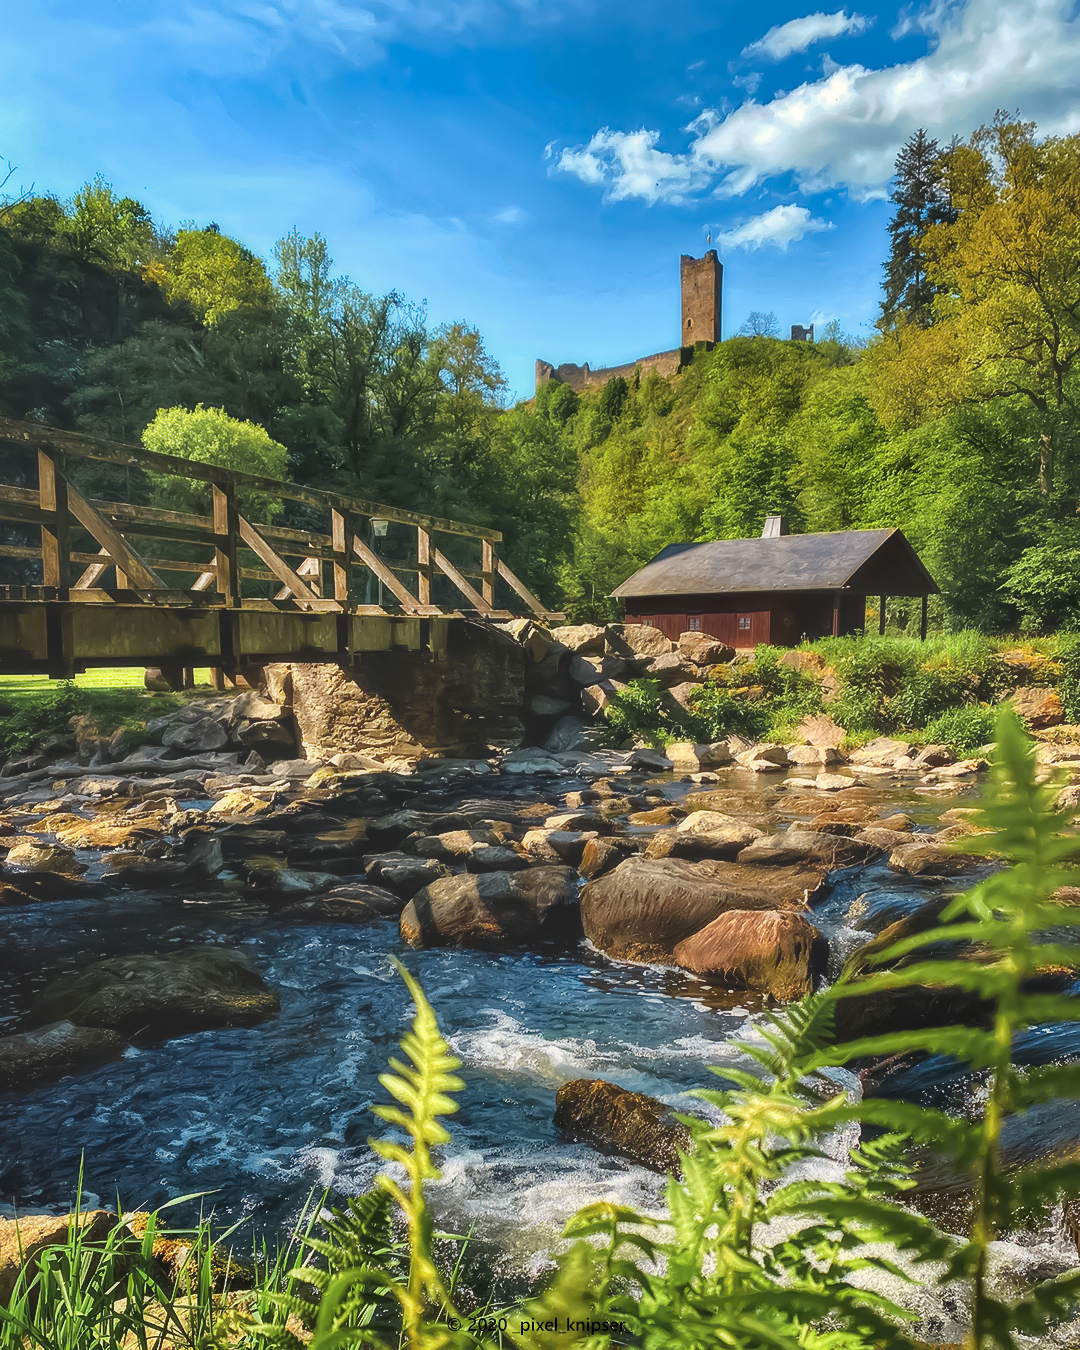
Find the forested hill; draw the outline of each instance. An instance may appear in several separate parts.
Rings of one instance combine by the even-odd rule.
[[[611,613],[607,593],[668,542],[757,534],[766,513],[786,513],[795,531],[900,526],[914,542],[944,590],[937,616],[945,626],[994,630],[1080,627],[1080,546],[1077,394],[1080,353],[1080,137],[1037,139],[1033,125],[1002,120],[944,151],[920,132],[899,156],[879,330],[871,342],[851,344],[834,329],[816,344],[778,341],[765,322],[703,354],[679,377],[617,380],[583,398],[553,382],[530,403],[506,409],[503,377],[468,324],[430,329],[423,311],[394,294],[375,298],[334,273],[322,238],[286,237],[268,266],[213,227],[166,233],[138,206],[97,181],[65,205],[43,196],[0,207],[0,409],[131,441],[146,431],[157,447],[187,453],[181,409],[221,409],[266,431],[205,430],[221,455],[277,453],[291,475],[387,501],[496,524],[506,533],[509,562],[548,600],[583,618]]]

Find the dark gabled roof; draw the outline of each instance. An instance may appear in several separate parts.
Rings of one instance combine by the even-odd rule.
[[[916,595],[936,593],[938,588],[901,531],[894,529],[877,529],[670,545],[612,592],[618,598],[675,595],[701,595],[719,592],[815,591],[847,589],[867,594]]]

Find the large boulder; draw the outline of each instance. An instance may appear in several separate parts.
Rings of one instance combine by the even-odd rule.
[[[351,883],[333,888],[326,896],[300,900],[275,911],[274,917],[280,920],[337,923],[367,923],[400,915],[405,903],[403,899],[379,887],[361,883]]]
[[[166,954],[142,954],[108,958],[91,964],[78,975],[61,977],[47,984],[31,1009],[29,1020],[37,1027],[66,1019],[80,1026],[110,1029],[126,1036],[144,1036],[154,1040],[221,1026],[252,1026],[279,1012],[280,1001],[241,954],[211,946]]]
[[[182,756],[217,750],[225,746],[229,738],[227,729],[223,722],[208,709],[195,703],[168,716],[166,724],[161,730],[161,743]]]
[[[915,837],[912,842],[899,844],[889,855],[889,866],[891,870],[922,877],[945,877],[963,874],[987,865],[986,858],[957,852],[944,846],[932,837]]]
[[[643,856],[652,859],[671,857],[694,859],[735,859],[760,836],[760,831],[741,823],[709,830],[681,831],[677,828],[658,832],[648,841]]]
[[[676,646],[658,629],[649,625],[626,623],[608,625],[606,632],[606,644],[608,652],[632,659],[640,659],[654,657],[673,652]]]
[[[695,665],[706,666],[728,663],[734,660],[736,655],[735,649],[724,643],[720,640],[702,632],[684,631],[678,638],[677,647],[680,654]]]
[[[756,840],[738,854],[739,864],[771,867],[803,864],[831,870],[864,863],[881,852],[872,843],[845,836],[814,831],[792,829]]]
[[[481,623],[461,620],[448,624],[446,647],[437,661],[430,654],[399,649],[365,652],[361,669],[349,672],[334,664],[294,664],[291,671],[292,705],[307,758],[326,760],[338,752],[362,753],[377,759],[418,759],[429,753],[468,758],[487,758],[492,750],[519,744],[523,730],[526,654],[509,633]]]
[[[572,653],[583,655],[603,655],[605,648],[605,629],[599,626],[589,623],[578,625],[566,625],[553,630],[552,636]]]
[[[1047,688],[1027,687],[1015,690],[1011,698],[1013,710],[1031,729],[1044,729],[1064,723],[1065,719],[1060,698],[1056,690]]]
[[[672,760],[674,773],[696,772],[720,767],[730,763],[732,759],[730,749],[725,741],[710,743],[695,743],[687,741],[671,743],[666,747],[667,755]]]
[[[85,865],[78,862],[70,849],[37,841],[23,841],[15,844],[8,851],[5,862],[8,867],[17,868],[30,873],[58,873],[70,875],[86,871]]]
[[[400,852],[388,852],[378,854],[366,855],[363,859],[367,881],[385,888],[406,900],[433,881],[449,875],[449,869],[445,863],[435,859],[417,857]]]
[[[781,1001],[793,1001],[812,992],[816,978],[825,973],[828,952],[826,939],[800,914],[788,911],[729,911],[674,947],[674,959],[686,969],[732,988],[762,991]]]
[[[837,724],[832,718],[824,714],[804,717],[797,728],[797,736],[811,746],[836,750],[842,745],[847,733],[845,729]]]
[[[126,1043],[118,1034],[106,1029],[78,1026],[67,1020],[50,1023],[32,1030],[0,1038],[0,1091],[21,1090],[74,1073],[87,1072],[123,1053]]]
[[[658,681],[662,687],[671,687],[694,681],[697,673],[696,667],[677,650],[648,658],[641,662],[643,672],[649,679]]]
[[[852,764],[885,767],[893,767],[897,761],[910,759],[911,747],[909,743],[888,737],[878,737],[865,745],[850,752],[848,758]]]
[[[823,884],[823,871],[799,865],[783,868],[756,867],[715,860],[692,862],[677,858],[649,859],[635,855],[587,884],[581,894],[581,914],[585,934],[599,950],[619,959],[650,961],[670,959],[676,945],[728,910],[801,910]]]
[[[566,866],[538,866],[522,872],[502,871],[451,876],[434,881],[415,895],[401,915],[401,936],[413,947],[460,946],[495,949],[547,935],[560,936],[571,926],[577,883],[575,871]]]
[[[573,1135],[589,1139],[609,1148],[619,1154],[658,1172],[680,1172],[679,1151],[689,1152],[690,1136],[687,1127],[677,1120],[665,1104],[647,1095],[629,1091],[604,1080],[576,1079],[562,1085],[556,1095],[555,1125]]]
[[[25,1268],[30,1279],[43,1251],[50,1247],[67,1245],[74,1227],[84,1242],[92,1243],[103,1242],[117,1225],[117,1215],[104,1210],[92,1210],[73,1215],[36,1215],[0,1220],[0,1306],[6,1307],[10,1301],[21,1271]]]

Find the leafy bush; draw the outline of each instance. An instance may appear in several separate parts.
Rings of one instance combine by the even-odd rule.
[[[966,755],[991,741],[994,733],[994,712],[985,706],[976,705],[950,709],[928,722],[922,735],[927,744],[945,744],[955,755]]]
[[[770,720],[767,705],[738,697],[720,684],[708,684],[693,694],[689,701],[694,718],[695,740],[706,742],[718,741],[735,733],[756,740],[765,735]]]
[[[63,681],[58,687],[39,698],[21,700],[19,705],[0,723],[0,758],[6,759],[28,754],[50,736],[69,733],[69,718],[85,710],[88,704],[87,695],[71,681]]]
[[[1067,723],[1074,723],[1080,720],[1080,638],[1073,638],[1065,641],[1060,645],[1056,654],[1056,658],[1062,672],[1058,685],[1058,692]]]

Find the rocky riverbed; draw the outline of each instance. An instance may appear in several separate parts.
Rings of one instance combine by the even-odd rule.
[[[0,1200],[29,1210],[65,1210],[83,1155],[89,1192],[144,1208],[192,1191],[211,1191],[221,1218],[252,1214],[269,1229],[289,1222],[313,1186],[349,1195],[370,1185],[377,1077],[411,1013],[388,956],[401,955],[421,979],[465,1068],[466,1087],[437,1195],[440,1220],[457,1232],[475,1223],[498,1268],[539,1267],[561,1222],[581,1202],[603,1196],[650,1208],[675,1145],[662,1106],[688,1108],[710,1065],[734,1062],[762,1007],[798,998],[901,925],[934,923],[942,895],[985,874],[985,860],[941,847],[968,834],[981,763],[955,766],[884,739],[848,758],[829,746],[675,746],[673,760],[651,750],[527,749],[471,760],[430,759],[394,770],[354,759],[254,761],[235,729],[258,721],[258,694],[175,713],[159,746],[85,764],[20,765],[0,782],[4,946],[0,958]],[[845,1034],[970,1014],[947,992],[886,1007],[848,999]],[[885,1066],[846,1086],[901,1097],[969,1091],[944,1064]],[[1006,1266],[1076,1264],[1061,1226],[1002,1246]],[[1032,1033],[1031,1055],[1073,1057],[1075,1036]],[[1070,1118],[1047,1122],[1055,1150],[1075,1151],[1079,1137]],[[641,1098],[569,1085],[600,1078]],[[282,742],[279,733],[258,732],[264,747]]]

